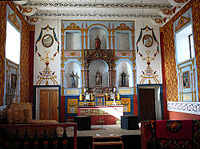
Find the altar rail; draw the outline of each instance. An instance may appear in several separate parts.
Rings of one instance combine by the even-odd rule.
[[[77,149],[77,124],[75,123],[67,123],[69,124],[64,123],[60,123],[58,124],[4,124],[0,125],[0,148],[7,149],[37,149],[41,148],[46,149],[67,149],[68,144],[67,141],[67,137],[66,128],[69,127],[73,127],[74,129],[74,149]]]

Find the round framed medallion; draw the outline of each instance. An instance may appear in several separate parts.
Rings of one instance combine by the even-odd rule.
[[[43,46],[47,48],[51,47],[54,41],[52,35],[48,34],[47,34],[43,36],[42,41]]]
[[[145,47],[151,47],[153,44],[153,39],[151,35],[147,34],[143,37],[143,43]]]

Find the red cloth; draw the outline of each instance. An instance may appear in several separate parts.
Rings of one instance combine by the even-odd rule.
[[[95,116],[90,116],[91,118],[91,124],[94,125],[115,125],[118,119],[113,116],[109,115],[97,115]]]
[[[165,120],[159,120],[161,121],[156,121],[156,137],[160,139],[179,139],[188,140],[192,140],[192,120],[173,120],[169,121]]]
[[[120,119],[121,121],[121,116],[123,116],[123,106],[93,106],[89,107],[79,107],[78,110],[78,115],[81,116],[90,116],[91,118],[91,124],[94,125],[112,125],[118,123]]]

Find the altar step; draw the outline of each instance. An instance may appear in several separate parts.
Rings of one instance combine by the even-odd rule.
[[[118,136],[112,136],[110,137],[93,137],[93,149],[112,149],[110,148],[115,149],[113,148],[120,149],[124,149],[124,145],[122,139],[122,137]]]

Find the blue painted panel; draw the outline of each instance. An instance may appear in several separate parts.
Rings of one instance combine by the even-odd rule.
[[[105,98],[103,97],[96,97],[96,98],[95,102],[96,100],[95,104],[97,105],[97,103],[98,99],[102,99],[102,101],[103,103],[101,104],[105,105]]]
[[[133,95],[120,95],[120,101],[122,97],[123,98],[130,98],[130,112],[124,112],[124,115],[133,115],[134,113],[134,111],[133,106],[134,108],[133,101]]]
[[[79,114],[77,113],[68,113],[68,99],[78,99],[79,101],[79,96],[65,96],[65,116],[66,120],[69,116],[76,116]],[[78,106],[78,105],[77,104],[77,106]]]

